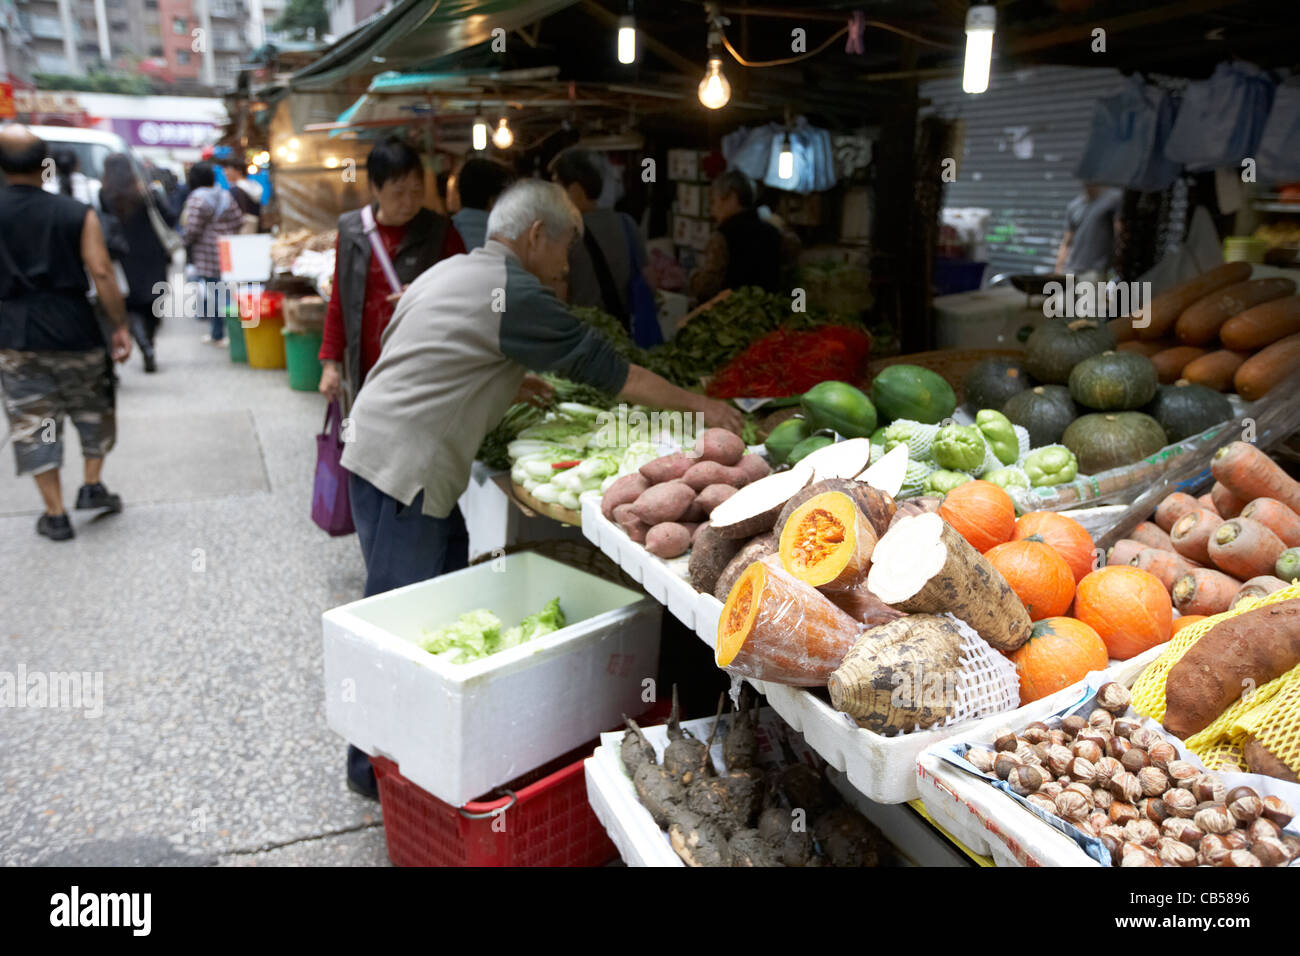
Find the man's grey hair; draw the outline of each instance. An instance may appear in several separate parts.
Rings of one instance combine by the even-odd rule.
[[[720,198],[733,193],[743,209],[751,209],[756,203],[756,191],[753,181],[744,172],[734,169],[729,169],[712,181],[712,189]]]
[[[548,235],[554,239],[560,239],[573,229],[581,236],[583,229],[582,215],[561,187],[553,183],[535,179],[525,179],[514,183],[498,197],[489,215],[486,230],[489,237],[499,236],[511,240],[519,239],[536,222],[541,222]]]

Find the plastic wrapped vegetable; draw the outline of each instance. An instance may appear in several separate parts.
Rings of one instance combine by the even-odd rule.
[[[1020,456],[1019,441],[1012,423],[1000,412],[990,409],[981,409],[976,416],[976,426],[988,442],[998,460],[1004,465],[1014,464]]]
[[[923,483],[923,491],[927,494],[946,495],[949,491],[966,482],[973,480],[971,475],[958,471],[940,469],[932,472],[926,477]]]
[[[909,458],[915,461],[931,461],[931,446],[935,436],[939,430],[938,426],[905,419],[900,419],[888,425],[882,436],[884,449],[886,453],[901,444],[907,444],[909,452]]]
[[[934,469],[933,465],[925,462],[909,460],[906,468],[904,481],[898,497],[913,497],[922,494],[924,490],[924,482],[926,478]]]
[[[1063,445],[1050,445],[1030,452],[1020,464],[1033,487],[1051,486],[1071,482],[1078,473],[1077,461],[1074,454]]]
[[[1028,478],[1020,468],[1008,466],[985,473],[982,478],[1005,489],[1018,488],[1029,490],[1030,486]]]
[[[981,468],[985,460],[986,443],[980,429],[974,426],[965,426],[953,424],[942,427],[935,436],[931,449],[931,454],[935,463],[942,469],[973,472]]]

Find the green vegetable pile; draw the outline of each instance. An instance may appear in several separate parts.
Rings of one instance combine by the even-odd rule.
[[[441,660],[453,664],[463,664],[472,662],[553,632],[566,626],[566,618],[556,597],[534,614],[527,617],[519,624],[503,631],[501,621],[493,612],[483,609],[472,610],[462,614],[454,621],[432,632],[425,631],[426,636],[419,646]]]
[[[501,422],[485,437],[475,457],[493,469],[503,470],[510,468],[512,463],[508,448],[524,431],[540,424],[546,419],[548,410],[554,409],[562,403],[571,403],[590,406],[600,410],[608,409],[614,405],[614,398],[595,388],[546,373],[540,376],[552,385],[554,394],[551,404],[547,410],[527,403],[518,403],[510,406]]]

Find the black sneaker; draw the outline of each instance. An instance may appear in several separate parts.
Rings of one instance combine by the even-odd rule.
[[[98,509],[105,509],[115,512],[122,511],[122,505],[120,496],[110,493],[102,483],[83,485],[78,492],[76,506],[77,510]]]
[[[144,371],[147,373],[153,373],[157,371],[157,366],[155,356],[150,353],[144,355]]]
[[[38,520],[37,533],[56,541],[67,540],[74,537],[74,531],[66,514],[56,515],[43,514]]]

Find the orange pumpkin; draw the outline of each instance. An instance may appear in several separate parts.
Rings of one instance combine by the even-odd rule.
[[[1105,644],[1095,630],[1081,621],[1067,617],[1051,617],[1035,622],[1028,642],[1007,656],[1016,666],[1020,682],[1020,701],[1022,705],[1038,700],[1081,680],[1090,672],[1105,669],[1109,663],[1109,655]]]
[[[1102,568],[1087,575],[1078,585],[1074,608],[1075,616],[1095,629],[1105,643],[1112,658],[1125,660],[1169,639],[1172,631],[1172,603],[1168,592],[1156,576],[1135,567],[1115,565]]]
[[[1075,592],[1075,581],[1073,573],[1062,557],[1048,545],[1038,541],[1023,540],[1008,542],[991,548],[984,557],[999,571],[1023,603],[1031,619],[1035,621],[1062,615],[1069,607]]]
[[[963,483],[946,494],[938,513],[980,553],[1010,540],[1015,530],[1015,506],[1009,494],[1001,487],[988,481],[976,480]]]
[[[1192,625],[1206,618],[1208,615],[1193,614],[1188,615],[1183,615],[1173,620],[1171,631],[1171,636],[1175,635],[1184,628]]]
[[[1093,570],[1096,557],[1094,542],[1087,530],[1078,522],[1064,515],[1048,511],[1037,511],[1025,514],[1017,520],[1013,540],[1037,538],[1047,544],[1059,553],[1070,568],[1077,583]]]

